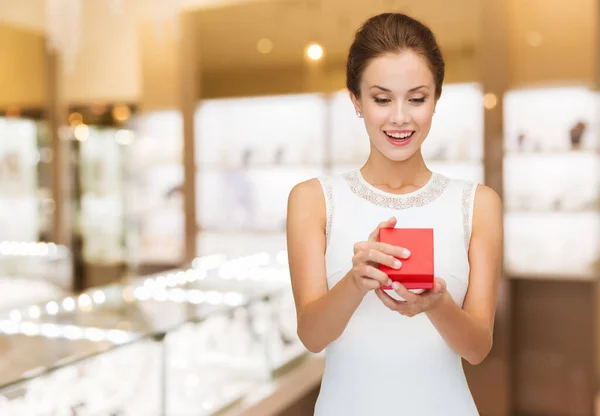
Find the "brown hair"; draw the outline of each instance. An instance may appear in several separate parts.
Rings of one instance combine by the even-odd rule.
[[[434,35],[430,29],[422,23],[406,15],[398,13],[385,13],[370,17],[356,33],[355,38],[350,48],[347,63],[347,87],[356,97],[360,97],[360,84],[364,70],[371,60],[386,53],[395,53],[410,50],[422,56],[426,61],[433,75],[435,83],[435,98],[440,98],[445,71],[445,65],[441,52]]]

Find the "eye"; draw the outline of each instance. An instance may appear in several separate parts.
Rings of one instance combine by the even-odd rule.
[[[390,102],[392,100],[385,98],[375,98],[374,101],[379,104],[385,104]]]
[[[414,98],[409,100],[410,102],[420,104],[425,102],[425,97],[421,97],[423,98]]]

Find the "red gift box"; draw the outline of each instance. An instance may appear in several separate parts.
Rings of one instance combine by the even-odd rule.
[[[408,289],[432,289],[434,284],[434,258],[433,229],[429,228],[399,229],[401,228],[380,228],[378,237],[379,241],[408,249],[411,253],[407,259],[399,259],[402,263],[401,269],[396,269],[380,264],[379,269],[385,272],[392,281],[397,281],[403,285]],[[382,286],[382,289],[387,290],[392,288],[388,286]]]

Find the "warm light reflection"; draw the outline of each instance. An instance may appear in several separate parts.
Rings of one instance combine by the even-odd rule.
[[[103,114],[106,110],[106,106],[103,104],[93,104],[90,109],[91,113],[95,115],[99,115]]]
[[[489,110],[490,110],[496,107],[498,100],[498,99],[496,95],[492,93],[486,93],[484,96],[484,107]]]
[[[317,43],[313,43],[308,46],[306,53],[309,59],[314,60],[320,60],[323,56],[324,52],[322,47],[318,44]]]
[[[73,126],[76,126],[83,123],[83,117],[80,113],[76,112],[69,114],[69,124]]]
[[[10,118],[16,118],[20,116],[21,115],[21,111],[19,107],[11,105],[6,109],[6,116]]]
[[[127,105],[118,105],[114,107],[112,111],[112,115],[114,119],[115,120],[119,122],[124,122],[128,120],[131,116],[131,111]]]
[[[266,54],[270,53],[273,49],[273,43],[270,39],[266,38],[261,38],[257,43],[257,50],[262,54]]]
[[[89,136],[89,128],[86,124],[81,124],[76,127],[75,126],[74,134],[75,138],[79,141],[86,141]]]

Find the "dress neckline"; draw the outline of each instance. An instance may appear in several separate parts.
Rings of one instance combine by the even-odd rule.
[[[437,199],[444,191],[450,181],[449,178],[434,171],[427,183],[418,189],[408,193],[398,194],[387,192],[375,187],[365,180],[359,168],[347,173],[343,176],[352,192],[361,198],[375,205],[381,206],[397,210],[418,207],[426,205]]]
[[[398,193],[388,192],[376,187],[367,181],[364,177],[362,173],[360,168],[356,170],[356,174],[358,179],[364,186],[368,188],[372,191],[388,197],[409,198],[413,196],[426,191],[431,185],[434,182],[436,174],[435,172],[431,172],[431,176],[424,185],[417,189],[413,191],[405,193],[400,194]]]

